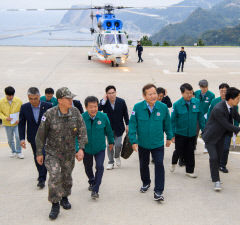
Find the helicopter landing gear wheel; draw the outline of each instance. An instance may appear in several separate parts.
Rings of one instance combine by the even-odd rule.
[[[111,66],[114,67],[114,61],[111,61]]]
[[[91,56],[88,56],[88,60],[91,60]]]

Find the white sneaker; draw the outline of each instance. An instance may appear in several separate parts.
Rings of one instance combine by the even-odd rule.
[[[176,167],[176,164],[171,164],[170,168],[170,172],[174,172]]]
[[[205,147],[203,152],[204,154],[208,153],[208,151]]]
[[[197,175],[194,173],[186,173],[186,176],[193,178],[197,178]]]
[[[114,164],[108,164],[106,169],[108,170],[112,170],[114,168]]]
[[[17,156],[17,158],[22,159],[24,159],[24,155],[22,153],[18,153]]]
[[[12,158],[16,157],[16,153],[10,153],[9,157]]]
[[[115,158],[116,165],[119,167],[121,167],[121,162],[120,158]]]
[[[222,182],[218,181],[216,182],[215,182],[214,186],[214,190],[217,191],[221,191],[222,190],[221,183]]]

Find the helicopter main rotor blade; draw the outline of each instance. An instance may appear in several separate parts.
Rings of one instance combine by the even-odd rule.
[[[88,10],[92,8],[47,8],[45,9],[0,9],[0,11],[63,11],[74,10],[78,11],[76,10]]]
[[[77,10],[75,11],[80,10],[92,10],[96,9],[94,10],[106,9],[106,7],[104,6],[92,6],[94,7],[82,8],[77,7],[75,8],[33,8],[19,9],[15,8],[9,9],[0,9],[0,11],[67,11],[71,10],[72,11]],[[114,7],[113,5],[112,9],[120,9],[131,8],[135,8],[133,7],[128,7],[120,6]]]
[[[19,11],[70,11],[87,10],[92,10],[109,9],[113,9],[111,10],[118,9],[147,9],[145,8],[152,9],[170,8],[197,8],[201,6],[190,6],[172,5],[170,6],[159,6],[152,8],[154,7],[129,7],[119,6],[115,7],[101,6],[95,6],[87,8],[78,8],[80,7],[74,8],[51,8],[39,9],[35,8],[23,9],[0,9],[0,12],[7,11],[12,11],[10,12]]]

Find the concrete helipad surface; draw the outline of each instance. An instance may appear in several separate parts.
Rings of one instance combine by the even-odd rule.
[[[210,177],[208,155],[203,155],[203,144],[199,141],[196,159],[196,173],[200,176],[196,179],[185,177],[184,168],[177,168],[175,173],[171,174],[169,168],[174,145],[166,149],[165,159],[166,181],[164,196],[166,202],[159,204],[153,201],[153,185],[147,193],[142,194],[138,191],[141,185],[138,160],[136,152],[127,160],[122,160],[122,169],[117,168],[111,171],[105,171],[100,189],[100,199],[96,201],[91,201],[87,180],[82,163],[77,163],[73,173],[74,184],[71,197],[72,208],[69,212],[62,209],[57,221],[49,221],[48,216],[51,205],[47,202],[47,187],[43,190],[37,190],[37,175],[30,146],[24,151],[25,159],[8,158],[10,151],[8,146],[4,128],[0,126],[0,225],[15,225],[29,224],[33,225],[58,224],[113,225],[158,225],[162,224],[173,225],[240,225],[239,203],[240,199],[240,155],[235,153],[230,154],[228,166],[230,174],[220,174],[223,182],[223,190],[219,193],[214,192]],[[52,87],[56,89],[63,86],[67,86],[77,95],[76,99],[83,101],[89,95],[95,95],[100,98],[104,95],[104,88],[110,84],[114,84],[117,88],[118,95],[126,100],[130,112],[134,104],[142,99],[141,92],[142,86],[147,83],[152,83],[166,88],[169,95],[173,101],[177,100],[180,96],[179,86],[185,82],[191,83],[194,89],[198,89],[198,80],[206,78],[209,82],[209,88],[218,96],[218,85],[222,82],[228,82],[230,86],[240,87],[240,48],[186,48],[188,56],[184,73],[176,73],[178,48],[144,48],[143,63],[137,64],[137,56],[133,47],[130,51],[130,59],[126,65],[116,68],[100,63],[96,60],[88,61],[87,56],[88,48],[60,48],[0,47],[0,66],[1,70],[0,97],[4,97],[4,88],[9,85],[15,87],[17,96],[26,102],[27,98],[26,93],[29,86],[38,86],[43,95],[45,87]],[[153,176],[153,165],[149,167]]]

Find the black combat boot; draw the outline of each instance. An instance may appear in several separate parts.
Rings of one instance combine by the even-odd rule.
[[[51,220],[55,220],[57,218],[60,211],[60,207],[59,202],[55,203],[52,203],[52,207],[50,212],[49,217]]]
[[[65,210],[71,209],[71,204],[69,202],[67,197],[62,197],[62,201],[61,199],[60,204],[64,209],[67,209]]]

